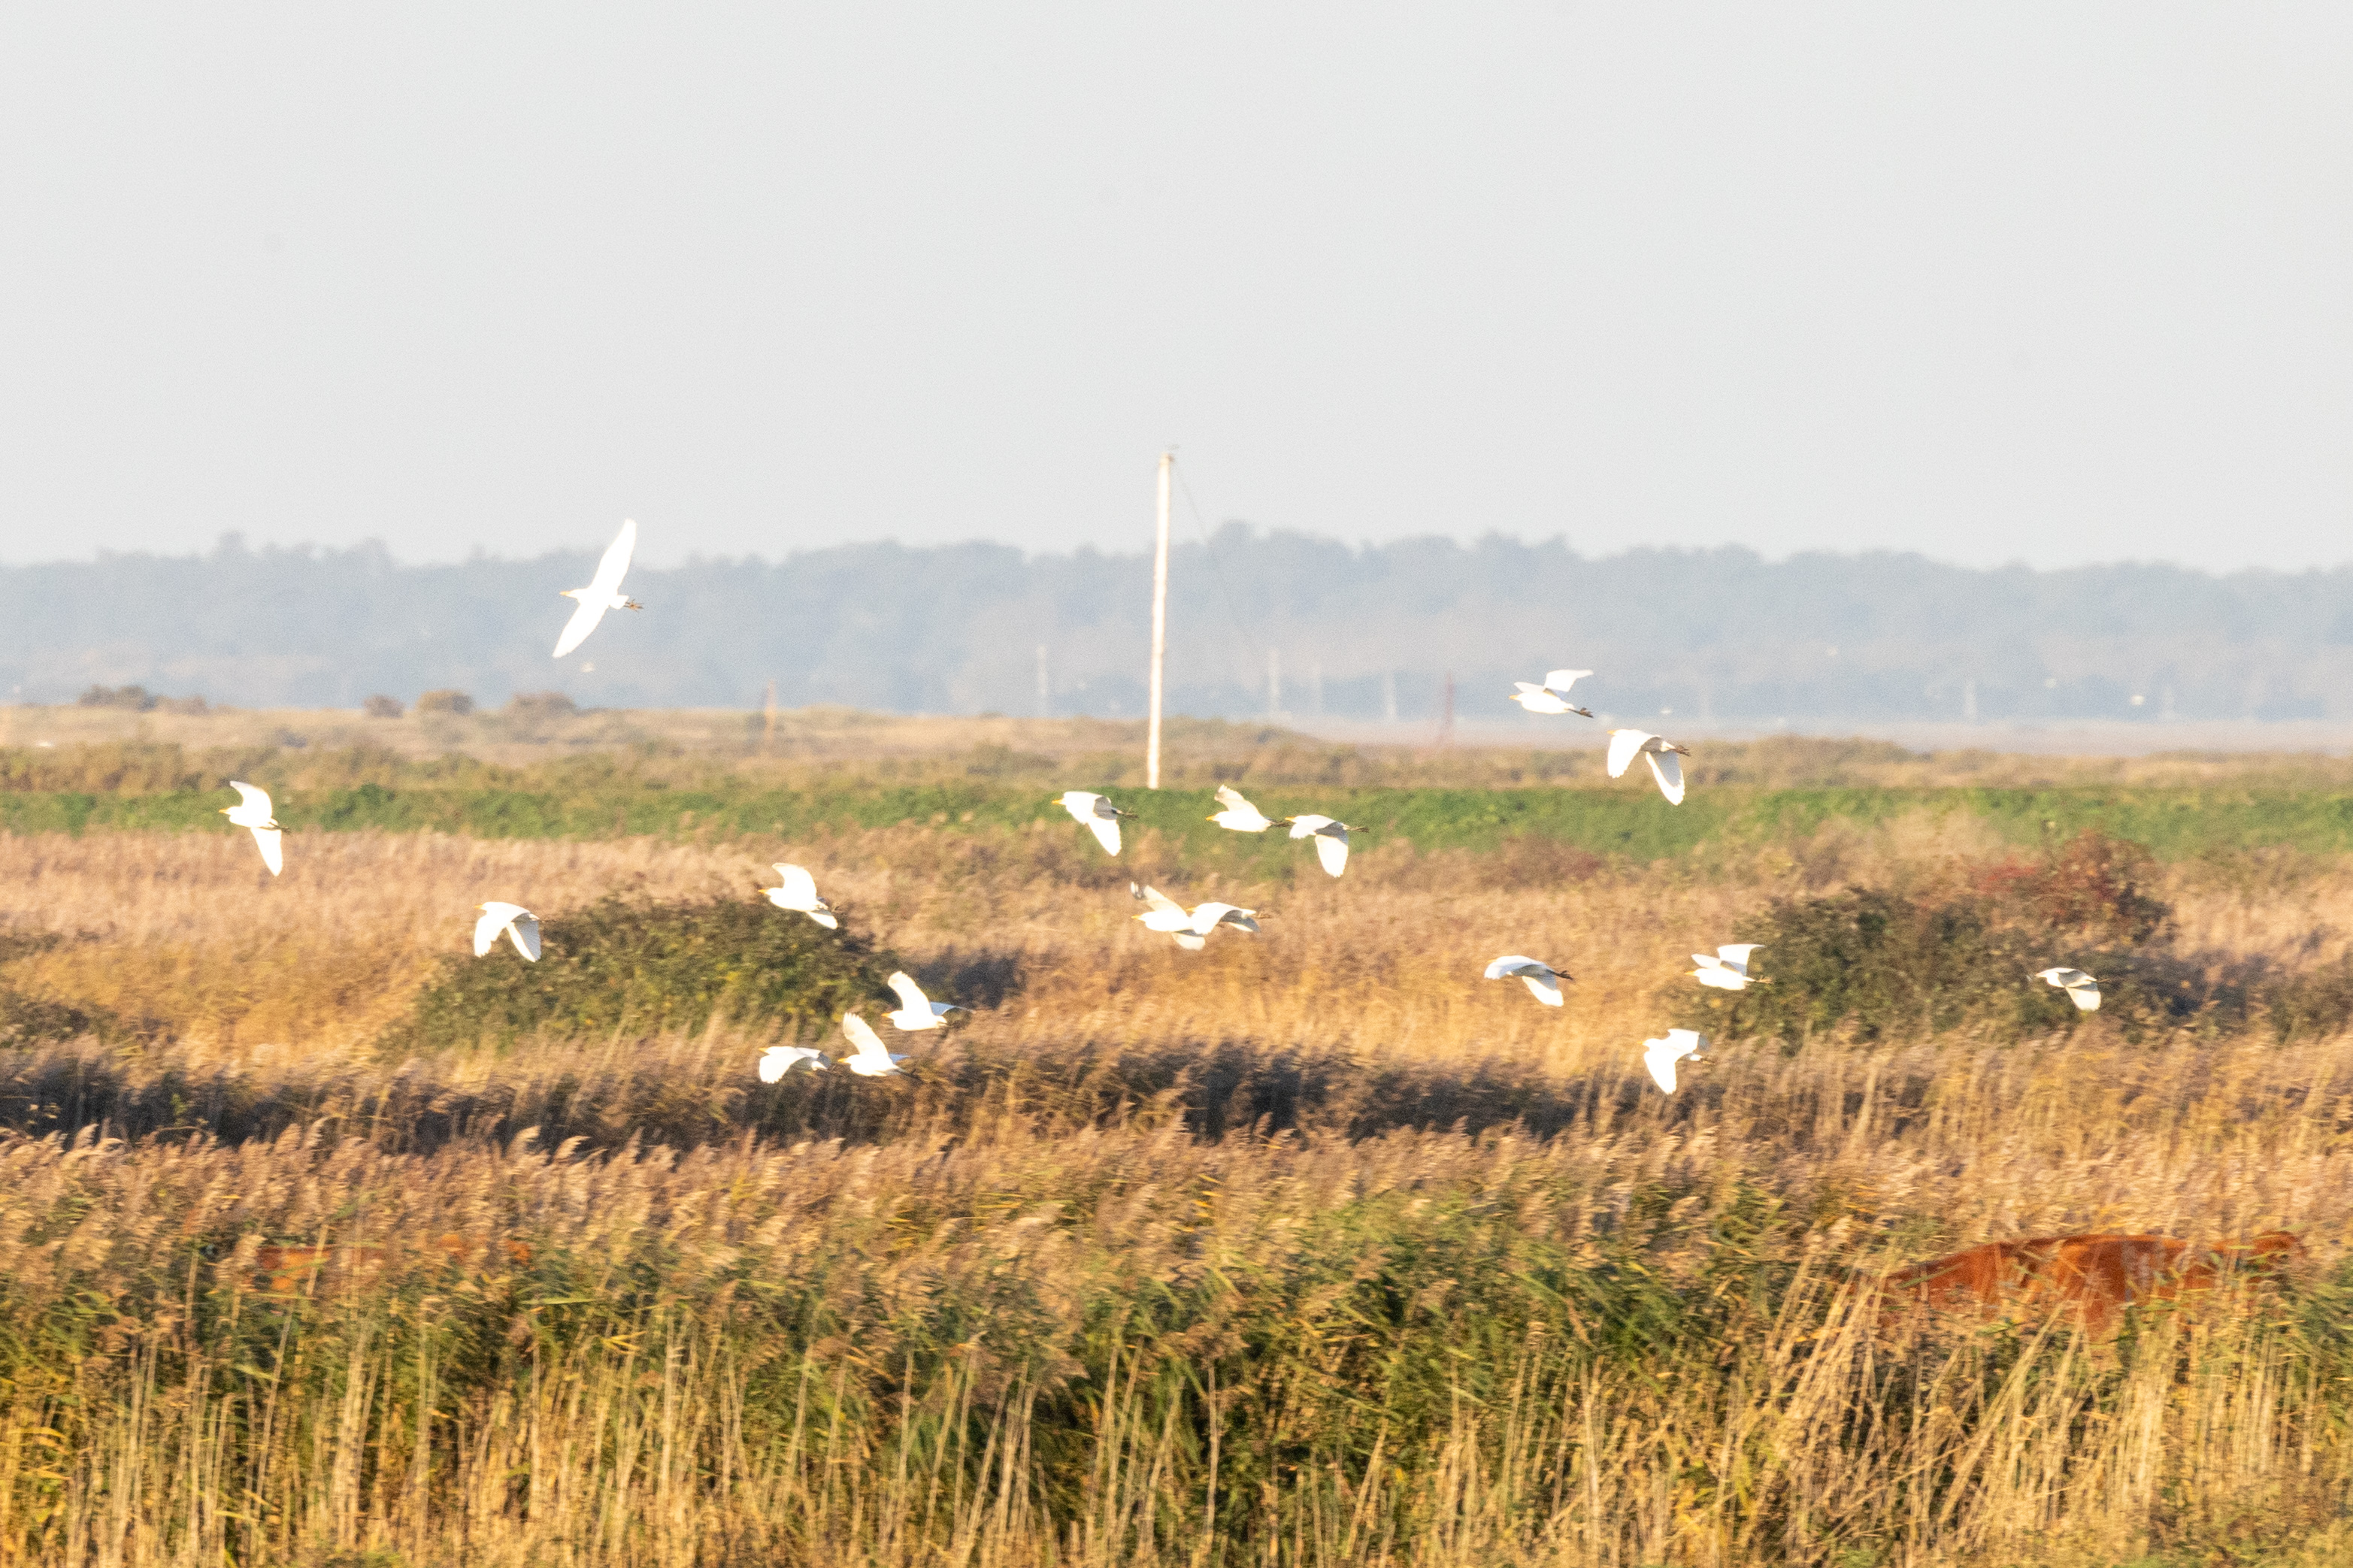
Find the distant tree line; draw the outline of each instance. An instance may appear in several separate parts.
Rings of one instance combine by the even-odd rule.
[[[1235,523],[1173,552],[1169,678],[1173,710],[1206,716],[1430,720],[1452,675],[1464,717],[1507,717],[1510,683],[1566,664],[1600,672],[1578,696],[1620,718],[1672,713],[1704,721],[2353,719],[2353,569],[2217,575],[2157,564],[1974,571],[1898,552],[1765,559],[1746,550],[1643,550],[1591,559],[1557,542],[1413,540],[1361,548]],[[594,552],[422,566],[399,565],[383,550],[248,549],[232,537],[204,556],[109,555],[95,561],[0,568],[0,691],[15,701],[162,701],[358,708],[370,697],[464,693],[487,705],[545,691],[586,706],[758,706],[771,680],[780,704],[837,703],[898,711],[1137,715],[1144,702],[1150,563],[1145,554],[1035,554],[985,542],[923,549],[881,543],[634,572],[628,584],[647,613],[616,616],[561,665],[548,655],[568,607],[554,592],[587,581]]]

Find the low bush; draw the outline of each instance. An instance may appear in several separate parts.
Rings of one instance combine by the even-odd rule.
[[[1967,1022],[1991,1023],[2003,1034],[2063,1026],[2075,1012],[2064,996],[2031,978],[2035,971],[2081,956],[2036,949],[2022,932],[2003,924],[1990,901],[1968,897],[1947,899],[1857,888],[1821,897],[1781,900],[1736,928],[1736,940],[1761,944],[1754,967],[1767,982],[1734,994],[1712,990],[1686,999],[1683,1022],[1710,1035],[1774,1037],[1792,1047],[1813,1037],[1840,1031],[1864,1042],[1948,1030]]]
[[[112,688],[94,684],[81,692],[76,700],[77,705],[84,707],[128,709],[136,711],[147,711],[155,708],[159,700],[142,686],[132,685]]]
[[[2171,908],[2144,889],[2160,875],[2154,857],[2139,844],[2110,837],[2095,828],[2086,830],[2039,862],[2010,860],[1988,868],[1977,877],[1973,891],[1994,905],[2010,921],[2131,944],[2145,943],[2158,934],[2171,922]]]
[[[404,716],[406,707],[396,699],[382,693],[367,697],[361,707],[364,716],[374,719],[398,720]]]
[[[2035,977],[2059,965],[2084,970],[2100,981],[2100,1013],[2133,1042],[2182,1028],[2210,1036],[2250,1026],[2267,1027],[2276,1040],[2322,1036],[2353,1026],[2353,959],[2310,970],[2289,969],[2261,958],[2224,963],[2154,945],[2173,921],[2171,906],[2145,890],[2158,872],[2146,848],[2092,830],[2036,862],[2008,861],[1951,883],[1910,890],[1852,888],[1824,896],[1780,900],[1736,927],[1736,940],[1760,944],[1754,969],[1766,982],[1741,993],[1683,993],[1678,1023],[1718,1037],[1777,1038],[1788,1047],[1820,1035],[1870,1042],[1968,1026],[2004,1041],[2073,1026],[2084,1019],[2064,994]]]
[[[391,1055],[508,1042],[536,1033],[575,1036],[699,1028],[719,1015],[741,1024],[780,1023],[800,1037],[825,1032],[842,1013],[889,995],[881,979],[890,967],[865,939],[848,931],[831,931],[754,900],[660,903],[614,897],[575,913],[543,921],[543,958],[527,963],[503,941],[484,958],[463,955],[447,959],[421,993],[410,1015],[384,1036],[379,1047]]]
[[[40,1045],[67,1041],[95,1035],[102,1037],[119,1032],[116,1020],[103,1009],[82,1008],[27,994],[0,984],[0,1049],[21,1049]]]
[[[566,694],[557,691],[517,692],[506,705],[506,711],[514,717],[527,719],[543,719],[575,716],[580,711],[576,702]]]
[[[438,689],[421,693],[415,705],[419,714],[445,714],[463,717],[473,712],[475,705],[472,698],[466,692],[447,689]]]

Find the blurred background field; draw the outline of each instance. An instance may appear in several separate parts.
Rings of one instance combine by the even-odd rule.
[[[28,1561],[1839,1563],[2337,1562],[2351,1549],[2347,1230],[2353,1205],[2353,921],[2343,762],[2323,757],[1920,755],[1881,742],[1775,740],[1701,749],[1684,808],[1575,752],[1356,748],[1240,725],[1177,728],[1171,791],[1142,792],[1131,729],[1089,721],[886,720],[828,713],[556,716],[533,739],[496,714],[435,739],[283,714],[0,752],[0,1553]],[[2147,1317],[2113,1343],[2039,1321],[1886,1340],[1857,1290],[1885,1266],[1992,1237],[2116,1228],[2221,1239],[2280,1226],[2304,1235],[2314,1262],[2285,1287]],[[899,1080],[754,1077],[765,1043],[817,1041],[898,964],[966,1009]],[[1317,809],[1368,825],[1341,880],[1299,846],[1224,834],[1201,821],[1220,779],[1274,814]],[[1266,929],[1187,954],[1134,924],[1128,880],[1258,908]],[[214,815],[230,774],[270,784],[290,831],[280,879]],[[548,922],[545,963],[466,950],[476,903],[523,901]],[[774,859],[807,864],[844,919],[840,939],[756,900]],[[1114,862],[1046,796],[1104,786],[1144,814]],[[1690,984],[1687,953],[1751,939],[1775,987],[1731,999]],[[1715,1037],[1671,1100],[1641,1073],[1641,1040],[1677,1024]],[[1558,1012],[1478,972],[1506,951],[1555,960],[1576,976]],[[2108,1005],[2081,1017],[2030,970],[2070,962],[2103,975]],[[320,1249],[286,1292],[256,1262],[290,1246]]]

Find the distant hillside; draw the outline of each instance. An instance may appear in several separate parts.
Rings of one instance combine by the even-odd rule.
[[[1174,552],[1170,620],[1171,709],[1204,716],[1432,717],[1451,671],[1464,715],[1504,715],[1511,680],[1567,664],[1600,672],[1580,696],[1619,716],[1682,713],[1719,721],[2107,718],[2353,718],[2353,570],[2216,576],[2165,566],[2118,565],[2056,572],[1960,570],[1913,555],[1804,555],[1771,563],[1744,550],[1645,551],[1590,560],[1556,542],[1413,541],[1364,549],[1233,524]],[[986,543],[919,550],[882,543],[632,574],[643,615],[614,614],[581,652],[559,665],[547,653],[570,605],[554,595],[588,579],[593,554],[404,567],[382,551],[248,550],[230,541],[204,557],[110,556],[94,562],[0,568],[0,690],[18,701],[61,702],[96,683],[248,706],[355,706],[366,697],[454,687],[491,704],[520,691],[562,690],[585,706],[756,706],[769,679],[786,706],[829,702],[899,711],[1036,713],[1041,647],[1051,712],[1117,717],[1142,710],[1148,618],[1148,556],[1035,555]]]

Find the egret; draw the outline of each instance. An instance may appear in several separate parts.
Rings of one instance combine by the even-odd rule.
[[[826,1071],[829,1065],[827,1058],[817,1049],[802,1047],[773,1046],[766,1048],[757,1065],[758,1077],[765,1083],[776,1083],[798,1067],[806,1066],[812,1071]]]
[[[577,605],[555,645],[553,657],[562,658],[579,647],[596,628],[608,609],[641,610],[643,606],[619,593],[620,584],[629,565],[638,532],[633,520],[625,520],[616,539],[602,557],[591,584],[583,589],[561,591],[559,595],[575,599]]]
[[[230,781],[230,786],[240,794],[240,805],[218,809],[232,825],[250,829],[265,864],[274,876],[282,872],[282,828],[273,820],[271,797],[264,789],[237,781]]]
[[[907,1057],[888,1052],[880,1037],[860,1015],[848,1013],[842,1020],[843,1034],[858,1047],[854,1053],[841,1059],[841,1064],[860,1077],[882,1077],[897,1074]]]
[[[1216,792],[1216,799],[1226,808],[1206,819],[1229,830],[1250,833],[1260,833],[1275,825],[1272,819],[1267,817],[1245,797],[1229,786],[1220,786]]]
[[[1592,676],[1591,670],[1557,669],[1547,673],[1541,686],[1521,681],[1514,682],[1517,689],[1509,700],[1519,702],[1526,712],[1554,715],[1573,713],[1589,718],[1594,716],[1588,709],[1570,703],[1567,700],[1569,690],[1577,679]]]
[[[2039,973],[2036,976],[2053,987],[2063,989],[2081,1012],[2097,1011],[2101,1002],[2098,980],[2084,972],[2073,968],[2055,967]]]
[[[887,1020],[900,1030],[912,1032],[943,1026],[945,1014],[958,1009],[953,1005],[931,1002],[913,979],[902,971],[892,973],[885,984],[901,998],[902,1008],[886,1015]]]
[[[1684,785],[1679,757],[1690,754],[1685,748],[1647,732],[1628,729],[1613,730],[1608,752],[1608,775],[1613,779],[1622,776],[1636,754],[1642,755],[1662,794],[1672,805],[1683,802]]]
[[[818,896],[813,878],[809,872],[797,864],[776,863],[773,866],[783,880],[779,887],[765,889],[767,899],[780,909],[807,914],[817,923],[828,930],[838,929],[839,921],[826,902]]]
[[[1107,852],[1114,856],[1120,853],[1121,840],[1118,818],[1134,816],[1135,813],[1118,809],[1101,795],[1081,791],[1068,791],[1053,799],[1053,804],[1060,805],[1074,819],[1090,829]]]
[[[1749,957],[1762,943],[1736,943],[1719,946],[1715,955],[1694,953],[1691,957],[1697,967],[1691,973],[1702,985],[1738,992],[1752,984],[1768,984],[1764,978],[1748,974]]]
[[[1362,830],[1324,816],[1310,814],[1281,820],[1291,827],[1290,837],[1293,840],[1312,837],[1323,868],[1332,877],[1338,878],[1345,871],[1348,856],[1350,832]]]
[[[516,952],[527,962],[537,962],[543,953],[539,921],[529,910],[511,903],[493,901],[478,906],[480,915],[474,931],[473,945],[477,958],[488,955],[502,931],[510,937]]]
[[[1191,932],[1204,942],[1209,933],[1221,925],[1229,925],[1251,933],[1259,932],[1258,911],[1220,901],[1207,901],[1194,907],[1191,912]]]
[[[1686,1057],[1697,1058],[1705,1043],[1704,1037],[1690,1029],[1673,1028],[1664,1037],[1646,1040],[1643,1058],[1650,1074],[1664,1092],[1674,1093],[1677,1086],[1676,1063]]]
[[[1134,917],[1150,930],[1172,935],[1180,946],[1189,951],[1201,951],[1208,934],[1219,925],[1229,925],[1256,934],[1260,929],[1256,921],[1258,911],[1219,901],[1207,901],[1188,910],[1155,889],[1131,884],[1131,896],[1148,906],[1145,913]]]
[[[1532,994],[1543,1005],[1555,1007],[1563,1005],[1563,995],[1558,982],[1574,979],[1565,972],[1525,955],[1506,955],[1494,959],[1485,969],[1484,977],[1491,980],[1515,977],[1522,979]]]

